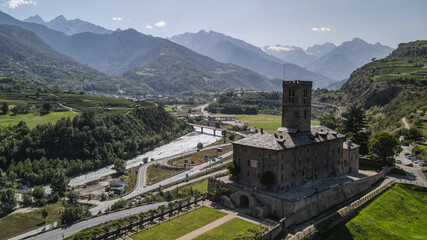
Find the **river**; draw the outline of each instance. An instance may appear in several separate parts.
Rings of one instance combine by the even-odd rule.
[[[196,127],[194,128],[197,130],[181,137],[171,142],[156,148],[153,150],[141,155],[127,161],[127,165],[126,168],[132,168],[137,166],[143,163],[143,158],[148,157],[149,159],[154,158],[155,160],[186,152],[190,150],[196,149],[197,143],[200,142],[205,146],[206,146],[217,141],[221,137],[201,133],[196,131],[200,131],[200,128]],[[114,173],[115,172],[112,168],[112,165],[72,178],[69,185],[74,186],[82,185],[89,182],[96,180],[100,178]],[[209,129],[204,129],[205,133],[213,134],[213,131]]]

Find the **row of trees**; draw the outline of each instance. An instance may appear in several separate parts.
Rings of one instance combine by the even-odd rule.
[[[0,129],[0,168],[16,173],[19,177],[37,185],[51,182],[55,173],[62,170],[68,177],[112,164],[119,159],[128,159],[172,140],[190,131],[189,127],[182,121],[172,117],[160,107],[134,109],[130,114],[122,115],[103,116],[97,115],[92,111],[87,111],[73,119],[65,118],[54,124],[40,125],[33,129],[29,129],[27,125],[23,122],[7,128]],[[120,166],[123,160],[119,160],[117,165],[119,172],[123,170]]]

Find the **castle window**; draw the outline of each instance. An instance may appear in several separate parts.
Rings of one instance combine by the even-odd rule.
[[[307,148],[307,152],[309,152],[309,148]]]
[[[302,151],[300,148],[300,153],[301,155]]]
[[[282,156],[282,160],[284,158],[284,154],[282,152],[281,158]]]
[[[240,164],[240,157],[238,160],[239,166]]]
[[[294,176],[294,172],[292,172],[291,176],[293,177]]]
[[[250,161],[248,159],[247,164],[247,166],[250,166]]]
[[[308,92],[306,88],[304,91],[304,97],[308,97]]]
[[[299,160],[299,166],[301,166],[301,160]]]
[[[294,151],[292,151],[292,156],[294,156]]]
[[[307,117],[307,112],[308,111],[304,110],[304,119],[308,118]]]
[[[251,175],[250,174],[248,170],[247,172],[247,176]]]
[[[334,156],[335,151],[334,148],[332,153],[334,153],[332,155]]]
[[[271,159],[271,154],[269,154],[269,159]]]
[[[257,174],[258,178],[260,178],[260,173]]]
[[[338,155],[340,152],[340,148],[338,148]]]
[[[281,165],[281,169],[283,172],[284,167],[282,163]]]
[[[309,158],[307,158],[307,163],[309,163]]]
[[[282,174],[281,177],[282,182],[284,178]]]

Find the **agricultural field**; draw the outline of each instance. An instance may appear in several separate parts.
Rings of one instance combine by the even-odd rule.
[[[67,93],[45,94],[1,93],[0,96],[0,104],[8,103],[9,113],[0,115],[0,127],[17,124],[21,121],[26,122],[31,129],[39,124],[54,123],[62,118],[73,117],[85,110],[93,110],[97,113],[107,115],[125,114],[137,106],[153,106],[153,103],[143,102],[134,102],[130,100],[108,97],[104,97],[88,95]],[[50,105],[50,109],[48,112],[44,112],[43,105],[48,103]],[[13,109],[17,107],[21,110],[16,113],[12,113]]]
[[[410,185],[397,184],[376,199],[366,207],[360,211],[358,215],[345,224],[339,226],[331,232],[324,234],[329,236],[320,239],[328,240],[373,239],[381,240],[396,239],[424,239],[427,234],[427,228],[424,227],[427,222],[427,210],[426,206],[427,200],[427,192],[425,188],[418,187]]]
[[[217,227],[193,239],[196,240],[215,240],[219,239],[224,240],[234,240],[239,234],[257,226],[256,224],[252,223],[236,217]]]
[[[147,239],[154,240],[172,240],[178,238],[222,217],[227,214],[214,209],[206,207],[202,207],[198,209],[180,216],[173,219],[150,228],[146,230],[141,231],[130,236],[132,239],[137,240]]]
[[[247,123],[250,125],[248,126],[254,127],[258,129],[262,128],[267,131],[276,131],[281,125],[282,118],[281,115],[257,114],[259,115],[236,115],[236,117],[240,122]],[[320,122],[316,120],[312,120],[312,125],[318,125],[321,123]]]
[[[52,112],[48,114],[44,115],[40,115],[40,114],[36,112],[25,114],[19,114],[15,115],[11,114],[4,115],[0,115],[0,127],[5,127],[11,125],[15,125],[19,123],[21,121],[26,122],[26,123],[29,128],[33,128],[41,124],[54,123],[63,118],[73,118],[78,114],[68,111],[64,111],[62,112]]]

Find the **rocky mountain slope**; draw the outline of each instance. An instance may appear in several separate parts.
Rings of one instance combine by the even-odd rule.
[[[134,81],[142,85],[149,83],[153,87],[158,84],[163,85],[162,92],[166,94],[172,94],[177,95],[187,92],[201,91],[205,92],[214,92],[226,90],[233,88],[241,88],[267,90],[279,90],[281,85],[278,80],[271,80],[266,77],[247,69],[230,64],[219,63],[208,57],[199,54],[168,40],[142,34],[134,30],[116,31],[111,34],[80,33],[69,36],[61,32],[55,31],[39,24],[23,22],[15,19],[8,15],[0,12],[0,23],[16,25],[35,33],[44,41],[58,51],[78,61],[109,75],[119,77],[123,74],[130,77],[135,77]],[[180,72],[186,72],[186,75],[173,73],[171,68],[164,68],[165,60],[170,65],[180,66]],[[195,81],[199,84],[187,84]],[[203,85],[202,90],[196,87]],[[171,79],[173,75],[174,80],[172,85]],[[190,82],[188,77],[194,77]],[[180,85],[179,89],[172,88]]]
[[[80,91],[80,90],[101,92],[108,93],[117,93],[118,89],[125,88],[131,89],[135,93],[151,92],[150,87],[141,85],[137,86],[126,79],[118,79],[110,77],[85,65],[79,63],[69,57],[62,55],[46,44],[34,33],[15,26],[7,25],[0,25],[0,76],[5,77],[11,77],[36,82],[40,82],[51,86],[58,85],[67,90]]]
[[[259,48],[249,44],[241,40],[230,37],[223,34],[212,31],[207,32],[202,30],[197,33],[189,33],[173,36],[170,40],[186,47],[203,55],[208,56],[219,62],[230,63],[252,70],[271,78],[279,78],[283,79],[284,74],[283,66],[284,62],[277,58],[268,54]],[[313,72],[307,70],[293,63],[286,62],[286,78],[289,80],[312,80],[315,87],[321,87],[325,86],[334,80]]]
[[[352,41],[348,41],[333,49],[318,59],[308,64],[307,63],[307,68],[312,71],[318,72],[326,76],[339,80],[347,78],[356,69],[369,62],[374,58],[378,59],[386,57],[393,49],[387,46],[381,45],[380,43],[370,44],[358,38],[354,38]]]
[[[382,118],[387,119],[385,125],[398,122],[403,117],[415,110],[422,107],[427,106],[427,41],[417,41],[413,42],[399,44],[398,48],[385,58],[380,60],[376,60],[363,66],[352,73],[348,81],[340,89],[346,93],[341,102],[347,104],[358,103],[367,108],[374,106],[379,106],[383,108],[383,114]]]

